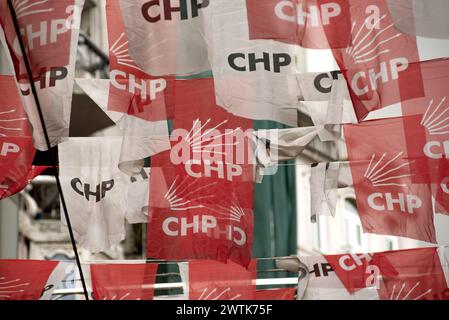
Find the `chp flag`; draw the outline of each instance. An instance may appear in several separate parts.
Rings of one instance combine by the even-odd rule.
[[[247,266],[251,255],[253,236],[253,176],[252,153],[249,143],[252,127],[252,121],[234,116],[215,104],[215,96],[213,79],[196,79],[176,82],[176,94],[174,128],[171,134],[171,150],[152,156],[150,183],[150,217],[147,240],[147,257],[162,259],[208,259],[224,261],[231,260]]]
[[[15,75],[22,102],[33,129],[34,146],[41,151],[46,151],[48,148],[39,114],[37,105],[31,89],[30,76],[35,85],[51,147],[55,146],[68,139],[76,57],[82,10],[85,0],[44,0],[31,2],[27,0],[0,1],[0,39],[8,53],[7,57]],[[20,40],[17,34],[11,13],[8,7],[8,3],[12,4],[20,31]],[[32,74],[28,75],[25,63],[25,58],[28,60]],[[26,57],[22,51],[19,40],[23,41],[26,52]]]

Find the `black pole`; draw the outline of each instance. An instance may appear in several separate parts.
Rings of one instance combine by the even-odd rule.
[[[35,101],[41,124],[42,125],[46,143],[48,150],[52,149],[49,137],[45,123],[41,106],[38,96],[36,88],[34,82],[32,73],[21,34],[20,29],[15,11],[11,0],[7,0],[9,9],[13,22],[17,37],[18,38],[24,62],[30,83],[32,93]],[[56,179],[57,186],[60,196],[64,215],[66,220],[72,246],[75,256],[76,261],[79,271],[85,297],[86,300],[89,300],[88,293],[79,257],[68,212],[59,177],[59,173],[58,170],[54,170],[54,175]],[[19,81],[19,75],[17,75],[17,81]]]

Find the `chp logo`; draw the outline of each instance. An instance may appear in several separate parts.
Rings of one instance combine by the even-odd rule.
[[[228,63],[231,68],[236,71],[241,72],[255,72],[259,70],[258,65],[262,64],[265,71],[276,73],[281,73],[282,68],[289,66],[292,64],[293,59],[291,55],[287,53],[275,53],[263,52],[261,57],[258,56],[253,52],[249,53],[231,53],[228,57]]]
[[[449,105],[446,101],[448,97],[444,97],[438,103],[431,99],[421,121],[421,125],[425,128],[428,135],[432,140],[427,142],[423,148],[423,152],[428,158],[436,160],[441,159],[449,159],[449,140],[447,137],[449,134]]]
[[[179,20],[186,20],[190,18],[194,18],[199,16],[199,11],[209,6],[211,0],[179,0],[179,6],[177,7],[173,6],[171,0],[153,0],[145,2],[142,6],[141,12],[145,20],[150,23],[154,23],[158,22],[162,20],[174,20],[173,13],[179,13]]]
[[[383,153],[380,159],[376,160],[376,154],[372,155],[370,162],[364,174],[364,176],[374,188],[391,187],[407,188],[407,183],[403,182],[405,178],[411,178],[412,176],[410,169],[411,162],[405,161],[401,161],[404,152],[399,152],[396,156],[389,160],[388,159],[387,153]],[[376,192],[370,194],[367,199],[368,205],[373,209],[380,212],[389,211],[393,212],[397,210],[411,214],[415,213],[416,210],[422,207],[423,201],[416,195],[400,192],[396,193],[392,192]]]
[[[358,119],[365,117],[370,111],[388,106],[395,103],[422,96],[423,86],[420,67],[418,63],[419,59],[416,37],[403,34],[397,31],[384,1],[368,1],[363,4],[352,4],[351,9],[352,15],[351,36],[351,44],[345,49],[334,50],[334,55],[345,75],[353,98]],[[416,81],[407,81],[408,77],[413,77]]]
[[[287,0],[278,1],[274,8],[274,12],[276,17],[281,20],[296,23],[302,26],[308,24],[312,27],[317,27],[330,25],[332,19],[339,16],[342,12],[342,8],[340,4],[336,2],[330,2],[319,5],[313,5],[309,4],[305,1],[300,1],[298,2]]]
[[[247,237],[246,230],[250,224],[248,220],[250,215],[247,214],[245,209],[238,204],[237,198],[234,194],[232,204],[229,206],[200,203],[200,201],[206,198],[213,199],[216,195],[208,195],[187,200],[187,198],[179,198],[175,196],[175,189],[172,189],[176,179],[169,190],[170,194],[166,197],[170,204],[171,212],[181,212],[180,216],[169,216],[164,219],[162,223],[162,229],[165,235],[171,237],[189,237],[195,234],[203,234],[210,238],[219,239],[226,239],[241,247],[246,245],[247,241]],[[191,216],[182,216],[182,211],[190,210],[196,209],[195,213]],[[206,189],[211,187],[207,185],[189,192],[189,196],[200,189]],[[200,214],[196,213],[203,212]]]
[[[351,31],[352,39],[352,45],[345,50],[346,58],[354,67],[363,68],[368,67],[368,70],[363,70],[355,73],[352,77],[350,84],[353,91],[356,95],[361,96],[378,89],[381,85],[393,80],[398,80],[400,72],[407,70],[409,63],[409,59],[405,56],[397,56],[405,52],[394,52],[394,48],[404,46],[399,38],[401,34],[396,32],[394,28],[394,22],[385,26],[381,23],[386,21],[387,14],[380,16],[380,8],[374,5],[371,5],[366,8],[366,13],[372,13],[360,24],[353,22]]]
[[[148,102],[156,100],[158,93],[164,92],[167,86],[166,80],[162,78],[154,79],[147,79],[151,77],[145,74],[143,70],[139,68],[131,58],[128,49],[128,42],[125,36],[125,32],[122,32],[120,35],[110,48],[111,64],[113,67],[110,73],[111,83],[113,87],[119,90],[126,91],[132,95],[136,95],[139,96],[142,103]],[[156,59],[159,57],[155,57],[151,59]]]
[[[81,14],[81,6],[76,4],[75,0],[70,1],[48,0],[33,1],[25,0],[13,0],[13,5],[20,27],[21,34],[34,71],[39,71],[40,68],[46,69],[50,67],[56,67],[65,66],[69,64],[72,34],[71,30],[78,29],[78,24]],[[22,57],[22,53],[18,38],[11,24],[6,31],[7,39],[13,39],[12,44],[13,51],[17,56]]]
[[[254,138],[253,134],[254,130],[237,128],[234,129],[224,128],[228,120],[224,120],[214,126],[207,128],[213,120],[210,118],[202,123],[198,118],[193,122],[192,127],[189,131],[183,128],[178,128],[173,131],[171,136],[171,140],[174,144],[171,150],[170,156],[171,162],[175,165],[183,164],[188,175],[195,178],[208,177],[213,177],[232,181],[237,178],[241,178],[249,165],[254,165],[258,148],[253,149],[252,142]],[[277,135],[274,129],[270,137],[266,140],[275,139]],[[275,161],[276,158],[275,150],[271,155]]]

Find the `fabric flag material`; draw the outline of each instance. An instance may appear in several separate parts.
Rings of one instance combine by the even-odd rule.
[[[350,1],[351,23],[351,43],[347,48],[333,49],[333,54],[347,81],[357,118],[362,121],[371,111],[423,95],[422,81],[420,72],[419,55],[416,38],[400,32],[394,28],[394,23],[385,0],[366,0],[362,1]]]
[[[413,176],[422,174],[412,169],[411,163],[420,161],[420,159],[410,158],[407,149],[406,125],[410,122],[416,121],[415,117],[404,117],[369,121],[356,125],[344,125],[344,132],[358,209],[364,231],[370,233],[401,236],[429,242],[436,243],[436,238],[433,220],[432,199],[429,184],[414,182]],[[416,138],[422,134],[422,130],[415,133]]]
[[[214,78],[217,103],[235,115],[257,120],[273,120],[292,126],[297,126],[298,120],[297,108],[299,95],[299,89],[296,79],[297,67],[296,63],[297,47],[279,42],[263,40],[250,40],[249,35],[245,0],[232,0],[230,1],[211,1],[209,6],[204,15],[205,22],[210,24],[205,30],[208,41],[208,52]]]
[[[424,96],[420,98],[405,101],[401,103],[402,112],[404,116],[417,116],[417,122],[412,122],[406,127],[407,143],[407,150],[411,157],[425,159],[414,164],[414,171],[423,173],[415,178],[415,182],[421,182],[432,183],[432,192],[437,202],[437,212],[445,214],[449,214],[448,202],[449,198],[447,184],[449,173],[449,167],[448,154],[446,146],[449,139],[448,120],[449,102],[448,98],[449,82],[449,59],[439,59],[428,61],[421,63],[421,69],[424,86]],[[417,136],[416,132],[421,129],[424,133]]]
[[[112,245],[120,243],[125,237],[125,230],[124,221],[127,208],[127,198],[130,182],[130,178],[118,169],[120,150],[121,138],[102,137],[100,138],[72,138],[59,146],[59,161],[61,182],[75,238],[80,246],[93,252],[107,251]],[[66,225],[65,217],[61,216],[62,225]]]
[[[448,287],[441,261],[438,252],[438,248],[419,248],[405,250],[381,252],[377,253],[327,255],[301,258],[309,267],[311,276],[306,293],[305,299],[371,300],[447,300]]]
[[[212,79],[198,79],[176,82],[176,94],[174,128],[171,135],[172,150],[152,156],[150,184],[151,196],[150,200],[151,218],[148,229],[147,244],[147,257],[162,259],[210,259],[224,261],[229,259],[244,265],[248,263],[251,255],[253,236],[253,175],[252,152],[249,145],[249,140],[252,130],[252,121],[236,117],[215,104],[214,84]]]
[[[349,1],[345,0],[270,0],[263,1],[251,0],[246,1],[250,39],[271,39],[281,41],[287,43],[300,45],[305,48],[321,49],[340,48],[346,48],[350,40],[349,35],[351,28],[350,18]]]
[[[437,248],[424,248],[399,251],[392,253],[381,253],[376,255],[377,263],[382,266],[385,262],[393,266],[394,272],[388,274],[384,274],[378,290],[380,299],[385,300],[445,300],[449,299],[449,290],[448,286],[439,256]]]
[[[308,267],[310,276],[303,298],[303,300],[367,300],[378,297],[376,286],[370,285],[366,286],[364,280],[366,278],[364,273],[365,269],[361,272],[351,273],[352,281],[364,284],[356,290],[350,290],[351,287],[347,287],[337,274],[335,270],[339,266],[332,266],[330,262],[327,261],[328,256],[320,255],[318,256],[300,257],[300,260]],[[372,274],[372,270],[367,276],[371,276],[370,280],[377,280],[377,274]],[[341,255],[345,259],[352,259],[350,254]],[[353,259],[351,262],[350,267],[352,268],[357,267]],[[363,275],[363,279],[356,278],[361,275]],[[359,255],[363,258],[364,255]]]
[[[174,2],[167,0],[119,0],[122,15],[126,30],[126,35],[129,41],[129,54],[139,68],[154,76],[179,75],[188,75],[195,74],[210,70],[206,45],[203,35],[204,33],[201,16],[210,4],[210,0],[198,0],[192,1],[182,0]]]
[[[201,260],[189,261],[189,278],[188,280],[189,300],[253,300],[256,288],[255,284],[256,274],[256,262],[252,261],[248,267],[248,269],[229,261],[225,263],[215,261]]]
[[[75,64],[81,16],[84,0],[47,0],[30,2],[26,0],[12,1],[26,50],[36,88],[50,141],[52,147],[66,140],[69,134],[69,129]],[[24,107],[33,128],[33,138],[36,149],[43,151],[48,149],[35,100],[32,93],[29,79],[13,21],[6,1],[1,1],[0,6],[0,20],[4,35],[0,36],[5,48],[8,48],[10,62],[14,70]]]
[[[45,260],[41,261],[35,260],[0,260],[0,300],[50,300],[52,293],[64,276],[67,268],[67,264],[62,262]]]
[[[114,0],[106,2],[106,10],[110,65],[110,80],[77,79],[77,83],[117,125],[124,135],[119,166],[122,171],[132,176],[139,175],[144,163],[144,159],[162,151],[169,149],[170,145],[168,135],[167,119],[173,118],[173,105],[172,101],[173,79],[168,78],[154,77],[144,72],[129,55],[129,42],[120,10],[119,0]]]
[[[395,23],[395,27],[399,30],[405,33],[424,37],[444,39],[449,39],[449,22],[447,18],[447,14],[449,11],[449,3],[445,0],[434,0],[430,1],[424,0],[387,0],[388,6]]]
[[[38,172],[33,170],[32,164],[36,150],[33,145],[31,134],[31,130],[26,113],[25,114],[13,76],[0,76],[0,86],[2,93],[0,97],[0,199],[14,194],[24,188],[34,176],[33,174]]]
[[[157,270],[158,265],[153,263],[135,264],[117,264],[91,264],[90,267],[93,295],[94,300],[153,300],[154,296],[154,286],[156,278]]]

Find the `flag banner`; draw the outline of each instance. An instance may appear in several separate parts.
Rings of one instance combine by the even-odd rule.
[[[109,110],[123,113],[141,118],[148,121],[159,121],[173,118],[173,104],[170,103],[174,78],[164,77],[154,77],[146,73],[140,68],[136,64],[129,54],[129,43],[120,10],[119,0],[111,0],[106,3],[106,10],[108,41],[109,42],[110,76],[109,97],[107,106]]]
[[[413,178],[418,182],[429,182],[433,184],[433,193],[437,203],[438,212],[448,214],[449,192],[447,183],[449,174],[449,163],[448,159],[449,123],[448,119],[449,103],[448,97],[449,83],[449,59],[439,59],[435,60],[431,60],[421,63],[421,69],[424,86],[424,96],[420,98],[404,101],[401,105],[403,115],[410,116],[416,115],[417,119],[415,122],[408,122],[406,129],[407,143],[407,149],[410,157],[427,159],[425,161],[415,162],[413,171],[424,173]],[[424,134],[416,134],[418,130],[423,130]]]
[[[156,279],[158,264],[153,263],[133,264],[115,264],[117,263],[105,264],[95,263],[90,265],[90,270],[92,286],[92,295],[94,300],[153,300],[154,296],[154,286]]]
[[[84,0],[44,0],[31,3],[27,0],[16,0],[12,1],[22,35],[22,40],[27,51],[27,55],[36,89],[50,141],[52,147],[66,140],[69,134],[69,129],[76,56],[81,16]],[[36,102],[31,90],[30,80],[26,69],[23,55],[8,6],[7,1],[1,1],[0,6],[0,20],[4,33],[0,38],[9,52],[9,59],[14,71],[24,107],[33,128],[33,137],[35,148],[44,152],[48,149]]]
[[[447,18],[447,12],[449,12],[449,2],[445,0],[434,0],[430,1],[424,0],[387,0],[388,6],[397,29],[406,34],[432,38],[449,39],[449,21]]]
[[[407,152],[406,124],[410,121],[416,121],[415,117],[404,117],[369,121],[356,125],[344,125],[344,132],[356,198],[357,206],[364,232],[405,237],[428,242],[436,243],[436,238],[433,220],[433,212],[431,191],[429,183],[417,183],[413,180],[413,176],[423,174],[413,170],[412,162],[422,162],[422,159],[410,158]],[[422,130],[415,133],[414,137],[418,137]]]
[[[350,1],[351,21],[351,43],[347,48],[335,49],[331,50],[348,83],[350,93],[358,120],[363,120],[371,111],[410,99],[423,96],[423,87],[420,69],[420,60],[416,37],[402,33],[394,28],[394,23],[385,0],[365,0],[361,1]]]
[[[252,260],[247,269],[230,261],[226,263],[207,260],[189,261],[189,278],[188,280],[189,300],[253,300],[256,290],[255,280],[256,278],[256,260]]]
[[[13,76],[0,76],[0,86],[2,94],[0,97],[0,199],[10,196],[18,192],[26,186],[33,177],[33,168],[32,164],[36,150],[33,145],[32,135],[30,125],[19,96],[15,81]]]
[[[350,6],[351,2],[346,0],[268,0],[264,1],[250,0],[246,0],[247,13],[248,17],[249,35],[251,40],[262,39],[270,39],[292,44],[296,44],[306,48],[319,49],[342,48],[346,48],[350,42],[351,21],[350,16]]]
[[[249,35],[245,0],[232,0],[230,1],[211,1],[208,9],[204,15],[205,24],[210,23],[205,31],[207,40],[209,58],[211,62],[217,99],[216,103],[235,115],[257,120],[274,120],[290,126],[297,126],[299,89],[296,79],[297,69],[297,55],[298,47],[274,41],[258,40],[250,40]]]
[[[80,246],[92,252],[106,251],[112,246],[120,243],[125,238],[125,228],[124,221],[127,208],[127,199],[130,182],[130,177],[120,171],[118,167],[121,139],[120,137],[102,137],[98,138],[72,138],[59,146],[59,159],[61,184],[75,237]],[[66,225],[65,218],[62,214],[61,219],[62,224]]]
[[[195,74],[210,70],[206,44],[204,38],[204,32],[202,19],[203,11],[208,9],[211,0],[194,0],[190,1],[184,0],[175,1],[165,0],[119,0],[122,18],[125,26],[129,49],[129,55],[139,68],[145,72],[154,76],[180,75],[188,75]]]
[[[283,288],[281,289],[275,289],[259,290],[255,291],[254,295],[252,299],[255,300],[295,300],[296,288]]]
[[[40,261],[36,260],[0,260],[0,300],[50,300],[54,290],[63,278],[68,265],[62,262],[45,260]]]
[[[147,231],[147,257],[169,260],[188,259],[208,259],[224,261],[229,259],[244,265],[248,264],[251,255],[253,236],[253,169],[252,150],[249,144],[252,130],[252,121],[234,116],[215,104],[215,96],[213,79],[196,79],[198,80],[177,81],[175,90],[176,94],[174,128],[171,134],[172,150],[152,156],[150,183],[151,196],[150,200],[151,216]]]
[[[309,268],[311,275],[304,299],[373,300],[447,300],[448,287],[437,248],[432,247],[374,253],[328,255],[300,258]]]
[[[374,256],[378,265],[382,266],[386,263],[392,265],[394,272],[383,274],[378,291],[380,299],[385,300],[449,300],[449,290],[438,252],[438,248],[423,248],[421,249],[404,250],[391,253],[381,253]]]
[[[121,131],[123,138],[121,146],[119,165],[120,170],[131,176],[139,176],[144,164],[144,159],[152,156],[160,152],[170,149],[170,143],[168,129],[168,125],[166,120],[154,121],[150,121],[134,115],[130,115],[117,107],[115,111],[109,109],[108,105],[120,105],[123,101],[117,99],[121,95],[110,95],[111,80],[102,79],[76,79],[77,83],[80,87],[101,109],[117,126]]]
[[[376,286],[372,284],[378,280],[379,273],[373,273],[373,270],[367,270],[367,276],[365,276],[365,269],[368,265],[366,263],[362,273],[357,268],[358,266],[355,261],[359,261],[360,265],[367,254],[344,254],[339,258],[345,260],[345,263],[350,266],[351,270],[357,270],[353,273],[347,272],[354,276],[347,284],[345,281],[349,276],[341,280],[335,269],[342,268],[338,265],[333,265],[326,259],[330,256],[323,255],[315,256],[300,257],[300,260],[308,267],[310,277],[302,300],[362,300],[377,299],[378,296]],[[355,282],[361,288],[353,288]],[[365,285],[364,279],[368,281],[368,275],[370,281]],[[355,256],[359,260],[354,260],[351,256]]]

